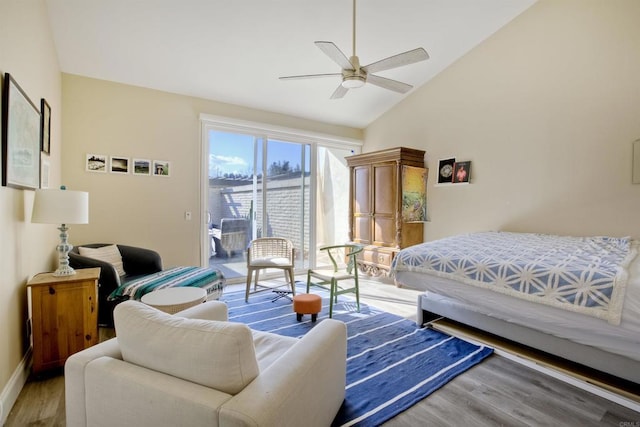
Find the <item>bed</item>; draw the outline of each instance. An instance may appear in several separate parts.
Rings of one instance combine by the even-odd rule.
[[[630,238],[557,236],[529,233],[483,232],[450,237],[402,249],[394,260],[391,272],[398,286],[425,291],[418,297],[418,324],[422,326],[435,315],[442,316],[636,383],[640,383],[640,271],[639,242]]]

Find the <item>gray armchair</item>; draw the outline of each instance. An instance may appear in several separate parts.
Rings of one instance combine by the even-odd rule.
[[[80,255],[78,247],[74,247],[69,254],[69,263],[72,268],[77,269],[99,267],[101,268],[98,293],[98,323],[102,326],[113,327],[113,310],[120,301],[107,301],[108,296],[116,289],[123,284],[146,275],[162,271],[162,261],[160,255],[153,250],[136,247],[117,244],[122,257],[125,276],[119,276],[114,266],[107,262]],[[105,243],[79,245],[83,247],[96,248],[111,245]]]

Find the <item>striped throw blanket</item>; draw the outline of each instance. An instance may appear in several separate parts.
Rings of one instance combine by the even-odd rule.
[[[221,272],[217,269],[186,266],[170,268],[169,269],[156,273],[125,283],[110,294],[108,300],[134,299],[138,300],[147,293],[157,290],[172,287],[197,287],[204,288],[207,292],[207,296],[215,292],[221,295],[224,284],[224,278]]]

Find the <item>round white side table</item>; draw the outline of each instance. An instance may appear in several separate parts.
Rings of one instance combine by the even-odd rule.
[[[154,291],[142,296],[141,302],[170,314],[174,314],[178,312],[206,301],[207,297],[206,291],[202,288],[188,287],[173,287]]]

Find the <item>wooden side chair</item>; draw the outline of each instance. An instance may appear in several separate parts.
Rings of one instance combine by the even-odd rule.
[[[308,270],[306,291],[308,294],[311,286],[317,286],[329,290],[330,294],[329,317],[331,318],[333,313],[333,306],[337,301],[338,295],[348,293],[355,293],[357,306],[357,310],[360,311],[359,298],[358,270],[356,259],[358,253],[362,252],[363,248],[357,245],[348,244],[344,245],[338,245],[321,247],[319,251],[324,251],[332,264],[327,267]],[[339,286],[341,281],[350,281],[349,285]],[[312,283],[312,278],[319,279],[319,282]]]
[[[284,270],[285,280],[289,282],[291,287],[291,293],[295,296],[294,268],[295,254],[295,250],[291,241],[284,238],[269,237],[255,239],[251,241],[247,250],[247,275],[245,301],[248,301],[253,275],[255,271],[254,289],[252,293],[267,289],[274,289],[271,287],[258,284],[260,270],[274,268]],[[257,289],[260,287],[266,289]]]

